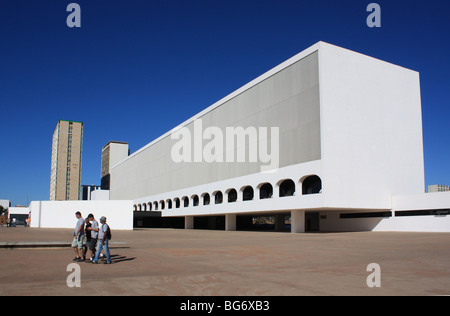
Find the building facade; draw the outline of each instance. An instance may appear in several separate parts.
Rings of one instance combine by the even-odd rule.
[[[72,227],[74,211],[94,212],[97,218],[106,215],[115,229],[133,229],[133,226],[238,230],[254,229],[252,223],[270,223],[276,230],[297,233],[312,231],[391,231],[450,232],[450,191],[438,186],[439,193],[425,193],[420,86],[420,73],[326,43],[319,42],[252,81],[130,155],[127,143],[111,142],[102,148],[102,190],[91,191],[91,201],[33,201],[29,208],[32,227]],[[60,121],[54,133],[52,163],[52,200],[57,199],[57,193],[67,196],[71,195],[71,182],[60,178],[59,167],[72,170],[80,171],[81,162],[82,123],[79,132],[79,164],[72,165],[74,148],[61,153],[59,148],[74,142],[74,122]],[[73,134],[69,138],[69,126]]]
[[[80,195],[82,152],[83,134],[83,123],[79,122],[60,120],[58,122],[53,135],[52,148],[51,170],[50,197],[50,201],[78,200]]]
[[[420,80],[417,72],[329,44],[319,42],[229,95],[131,155],[111,168],[110,198],[118,200],[127,199],[134,200],[134,211],[158,211],[165,217],[184,217],[186,228],[193,228],[197,217],[223,217],[226,229],[235,229],[240,217],[271,214],[291,217],[292,232],[302,232],[309,228],[333,230],[336,222],[334,218],[383,217],[392,210],[392,196],[424,193],[424,174]],[[275,164],[263,158],[276,149],[278,153]],[[225,137],[217,143],[218,135]]]

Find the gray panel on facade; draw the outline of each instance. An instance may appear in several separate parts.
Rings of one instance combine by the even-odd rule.
[[[268,146],[271,144],[270,127],[279,127],[279,167],[282,167],[321,159],[319,86],[318,69],[318,53],[315,52],[254,86],[202,116],[203,131],[210,126],[219,127],[223,132],[225,145],[225,127],[267,127],[269,136]],[[179,141],[168,136],[117,166],[111,171],[111,199],[133,199],[223,180],[261,172],[261,166],[266,164],[258,162],[233,163],[227,162],[199,163],[189,162],[175,163],[171,157],[172,146]],[[194,136],[194,123],[190,122],[187,126]],[[210,141],[204,139],[203,146]]]

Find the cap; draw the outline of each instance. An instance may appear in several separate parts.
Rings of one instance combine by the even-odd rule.
[[[100,221],[105,221],[106,223],[106,217],[102,216],[100,219]]]

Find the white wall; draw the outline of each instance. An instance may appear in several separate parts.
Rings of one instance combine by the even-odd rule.
[[[278,169],[274,172],[262,173],[216,182],[184,189],[146,197],[134,200],[134,205],[145,204],[162,201],[173,200],[176,198],[182,199],[185,195],[190,198],[189,207],[184,207],[182,200],[180,208],[167,209],[167,205],[164,210],[158,209],[158,211],[162,211],[162,217],[179,216],[208,215],[214,215],[230,213],[255,213],[284,211],[284,212],[296,209],[314,209],[326,207],[323,203],[323,194],[306,195],[302,196],[302,189],[300,179],[309,175],[316,175],[321,176],[321,162],[320,160],[296,165]],[[292,179],[296,184],[296,192],[294,196],[290,197],[279,197],[279,182],[286,179]],[[273,198],[260,200],[258,185],[268,183],[272,184],[273,190]],[[243,201],[243,195],[241,189],[246,186],[252,186],[254,193],[254,199],[251,201]],[[227,203],[227,189],[235,189],[238,193],[238,198],[237,202]],[[220,190],[223,194],[223,203],[216,205],[212,194]],[[209,193],[211,200],[210,205],[203,206],[203,201],[201,197],[205,193]],[[200,199],[200,205],[194,208],[191,197],[194,195],[198,195]]]
[[[30,210],[28,207],[10,207],[8,211],[10,216],[13,214],[20,215],[28,215]]]
[[[450,215],[422,216],[395,216],[395,212],[408,211],[433,210],[450,209],[450,192],[441,192],[439,193],[427,193],[412,195],[393,196],[392,201],[393,209],[388,211],[392,211],[394,217],[386,218],[349,218],[341,219],[340,216],[341,211],[323,211],[319,213],[322,215],[326,215],[326,219],[321,219],[320,224],[321,231],[399,231],[422,232],[450,232]],[[352,213],[358,213],[363,212],[363,210],[353,210]]]
[[[450,232],[450,215],[445,215],[443,216],[418,216],[398,217],[386,218],[381,221],[374,227],[373,231],[397,231],[420,232]]]
[[[321,42],[319,48],[319,76],[321,111],[321,129],[323,190],[326,195],[326,204],[333,207],[350,208],[370,208],[391,209],[391,195],[410,194],[419,194],[424,192],[424,175],[421,104],[419,74],[414,71],[345,49]]]
[[[109,200],[110,198],[110,191],[108,190],[95,190],[91,192],[91,200],[97,200],[95,201],[104,200]]]
[[[393,209],[397,211],[412,211],[416,210],[437,209],[450,209],[450,192],[435,192],[433,193],[425,193],[413,195],[400,195],[392,197],[392,201]]]
[[[75,228],[76,220],[75,213],[79,210],[82,214],[83,218],[87,217],[89,213],[93,214],[98,221],[101,216],[105,216],[112,230],[133,230],[133,218],[132,201],[126,200],[122,201],[34,201],[30,203],[31,219],[31,227],[48,228]]]

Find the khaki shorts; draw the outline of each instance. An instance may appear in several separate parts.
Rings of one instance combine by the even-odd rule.
[[[75,248],[82,249],[83,247],[83,243],[85,239],[84,235],[81,235],[79,238],[75,237],[74,238],[72,243],[72,247]]]

